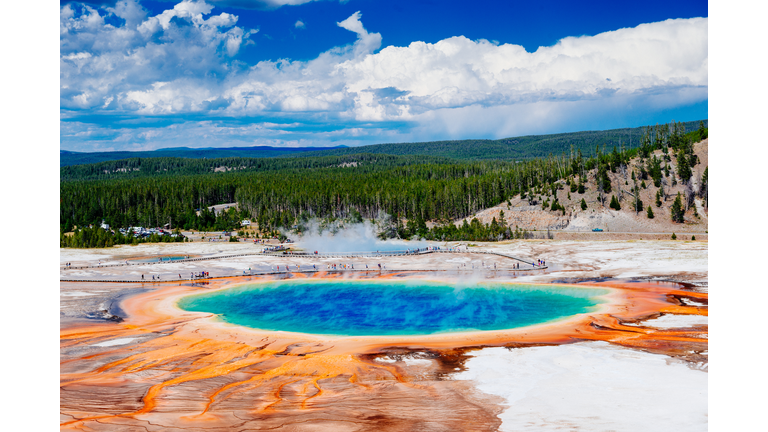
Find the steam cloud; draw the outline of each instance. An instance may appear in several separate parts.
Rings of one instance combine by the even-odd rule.
[[[427,247],[431,244],[425,240],[407,241],[390,239],[385,241],[377,238],[377,226],[367,221],[360,223],[346,223],[342,225],[329,227],[323,227],[316,221],[311,221],[306,224],[306,228],[296,240],[297,245],[309,252],[369,252],[402,250]]]

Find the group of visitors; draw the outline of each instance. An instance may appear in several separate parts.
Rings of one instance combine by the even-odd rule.
[[[339,269],[354,269],[354,264],[345,264],[341,263],[339,264],[328,264],[326,268],[336,270]]]

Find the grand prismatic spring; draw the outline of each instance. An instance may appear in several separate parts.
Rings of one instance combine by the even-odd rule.
[[[180,300],[179,305],[184,310],[217,313],[226,322],[264,330],[347,336],[409,335],[510,329],[537,324],[593,310],[599,295],[609,293],[605,290],[550,286],[522,285],[472,285],[464,287],[448,284],[406,281],[371,282],[349,281],[309,281],[255,284],[187,297]]]
[[[707,286],[678,280],[706,280],[706,246],[611,243],[613,259],[598,259],[593,244],[524,243],[508,245],[508,252],[523,256],[546,255],[554,264],[548,269],[518,270],[508,258],[464,253],[386,257],[386,269],[378,270],[379,257],[349,258],[358,270],[327,270],[327,263],[343,261],[337,258],[242,256],[222,246],[206,260],[123,265],[127,255],[61,257],[79,264],[75,270],[62,270],[61,385],[61,428],[67,430],[308,430],[549,430],[567,425],[589,429],[640,430],[650,422],[661,425],[655,430],[700,430],[706,426]],[[660,277],[668,269],[658,268],[630,277],[623,266],[640,254],[653,263],[662,257],[685,271],[685,277]],[[170,245],[162,254],[206,256],[205,250],[176,250]],[[210,279],[189,279],[194,270],[210,272]],[[156,282],[136,281],[153,273]],[[284,271],[271,271],[278,262]]]

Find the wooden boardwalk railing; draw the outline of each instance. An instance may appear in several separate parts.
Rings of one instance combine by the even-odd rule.
[[[249,256],[276,256],[286,258],[294,257],[311,258],[377,258],[417,255],[423,255],[435,253],[460,254],[479,254],[494,255],[519,261],[532,266],[532,269],[515,269],[516,271],[545,269],[547,266],[536,266],[534,262],[507,254],[494,251],[444,250],[424,250],[361,252],[310,253],[281,250],[208,257],[189,258],[185,259],[163,261],[97,265],[93,266],[62,267],[61,270],[70,270],[96,268],[104,268],[145,265],[194,262],[199,261]],[[61,281],[94,281],[92,280],[67,280],[61,279]],[[275,274],[274,272],[265,272],[258,275]],[[132,282],[147,282],[146,279]],[[437,269],[423,271],[443,271]],[[102,282],[111,282],[106,280]]]

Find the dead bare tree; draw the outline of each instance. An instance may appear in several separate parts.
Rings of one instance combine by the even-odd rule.
[[[600,203],[604,206],[604,202],[603,187],[602,183],[599,178],[598,174],[596,172],[595,176],[597,187],[598,195],[598,199]]]
[[[685,181],[685,194],[686,206],[686,210],[692,208],[690,207],[694,204],[695,194],[694,189],[691,181]]]

